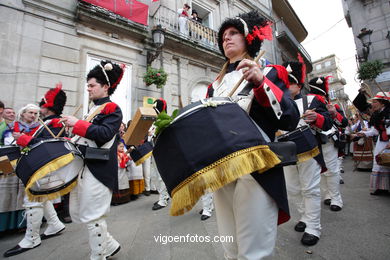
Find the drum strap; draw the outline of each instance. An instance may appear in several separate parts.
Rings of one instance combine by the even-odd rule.
[[[303,106],[303,114],[308,108],[308,99],[306,95],[305,94],[302,98]]]
[[[87,115],[86,119],[83,120],[89,122],[93,120],[93,118],[101,112],[109,102],[107,102],[101,105],[95,110],[91,114]],[[72,137],[72,140],[75,143],[77,143],[81,137],[82,136],[77,136],[77,137],[74,141]]]
[[[94,117],[102,111],[109,102],[107,102],[103,104],[98,107],[92,114],[88,115],[88,117],[84,120],[88,122],[89,122],[93,120]]]

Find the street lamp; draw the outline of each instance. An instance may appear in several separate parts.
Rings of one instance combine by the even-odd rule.
[[[147,65],[149,66],[160,54],[162,50],[162,46],[164,45],[165,36],[164,34],[165,32],[161,25],[157,25],[152,31],[152,37],[155,48],[156,46],[156,51],[153,53],[150,51],[147,52]]]
[[[362,51],[359,55],[358,53],[358,58],[360,62],[364,62],[367,61],[370,50],[370,45],[372,44],[370,38],[373,31],[366,28],[362,28],[358,36],[356,37],[361,41],[363,46]]]

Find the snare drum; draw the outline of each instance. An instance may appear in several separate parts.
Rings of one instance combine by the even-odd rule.
[[[259,129],[246,112],[235,103],[231,102],[229,98],[209,98],[195,103],[183,108],[169,126],[162,131],[157,137],[154,148],[153,153],[158,170],[172,199],[170,214],[174,216],[181,215],[192,208],[203,194],[214,191],[235,180],[242,176],[255,172],[261,173],[277,165],[280,161],[276,155],[269,148]]]
[[[81,153],[74,144],[67,140],[63,139],[48,139],[35,144],[28,148],[29,150],[23,153],[18,162],[16,169],[16,173],[25,185],[25,189],[30,201],[41,201],[54,199],[68,193],[75,187],[78,175],[82,170],[84,165],[84,161]]]
[[[130,153],[130,155],[132,159],[136,166],[138,166],[144,162],[152,155],[153,147],[152,143],[150,142],[146,142],[134,148]]]
[[[308,125],[300,127],[295,130],[279,136],[276,138],[280,142],[288,141],[292,141],[296,144],[297,150],[297,154],[298,162],[303,162],[318,155],[320,153],[317,140]]]

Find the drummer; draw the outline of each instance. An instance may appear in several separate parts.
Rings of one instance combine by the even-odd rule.
[[[16,255],[37,247],[41,244],[41,241],[60,234],[65,229],[65,225],[59,220],[57,214],[51,201],[49,200],[42,202],[30,202],[26,194],[24,197],[24,203],[27,225],[25,236],[16,246],[4,253],[4,257]],[[56,87],[49,90],[47,92],[40,102],[40,112],[44,119],[45,124],[56,134],[58,134],[63,125],[59,123],[59,119],[66,102],[66,95],[59,83]],[[20,133],[16,131],[13,135],[18,145],[24,147],[45,139],[49,139],[53,137],[51,135],[42,125],[34,130],[34,135],[29,134],[33,131]],[[29,111],[27,108],[26,112],[21,114],[23,118],[32,119],[38,114],[38,110],[31,110],[31,106]],[[42,235],[39,234],[43,216],[45,217],[48,226]]]
[[[122,113],[120,107],[110,100],[109,96],[113,94],[121,80],[124,72],[124,65],[120,66],[110,61],[102,61],[87,74],[87,90],[89,94],[89,99],[95,104],[90,110],[86,120],[80,120],[73,116],[63,116],[63,122],[69,127],[73,127],[73,132],[76,136],[72,140],[77,143],[85,158],[85,168],[79,176],[76,188],[70,193],[70,209],[72,220],[79,223],[83,223],[87,225],[89,236],[89,243],[91,250],[91,254],[90,259],[99,260],[104,259],[117,253],[120,249],[120,244],[111,236],[107,230],[106,218],[109,212],[113,189],[118,190],[118,172],[117,145],[119,138],[119,130],[122,120]],[[104,160],[100,155],[103,154],[110,159]]]
[[[242,74],[249,83],[250,91],[247,99],[241,99],[238,103],[264,131],[272,142],[275,137],[275,132],[279,129],[290,131],[295,129],[299,119],[299,112],[295,103],[291,98],[288,89],[287,72],[285,68],[277,65],[266,67],[263,72],[260,67],[253,59],[260,48],[264,39],[272,39],[272,30],[269,22],[256,11],[252,11],[234,18],[229,18],[222,23],[218,33],[218,42],[220,50],[227,60],[217,79],[208,89],[208,97],[227,96]],[[235,242],[227,243],[222,243],[225,253],[225,259],[261,259],[271,255],[275,246],[277,230],[277,225],[286,222],[290,218],[283,170],[279,168],[274,168],[261,174],[257,173],[248,174],[221,188],[214,193],[217,222],[220,235],[233,236]],[[234,99],[238,99],[236,95],[232,95]]]
[[[306,152],[302,161],[300,160],[297,164],[284,167],[287,188],[289,199],[293,199],[296,203],[296,205],[300,218],[294,229],[298,232],[304,232],[301,241],[303,245],[311,246],[316,244],[320,238],[321,230],[320,218],[321,212],[320,174],[325,165],[322,154],[317,155],[319,150],[317,142],[315,145],[317,154],[312,153],[313,150]],[[316,129],[329,130],[332,126],[332,120],[328,111],[327,112],[326,104],[322,102],[314,95],[304,96],[300,93],[304,85],[306,76],[306,66],[301,56],[298,55],[299,62],[293,61],[283,63],[289,73],[288,77],[290,85],[289,89],[294,100],[297,104],[302,116],[297,128],[309,125]]]
[[[338,162],[338,149],[335,145],[335,142],[338,141],[338,128],[344,128],[348,125],[348,121],[341,110],[338,105],[334,105],[329,102],[329,97],[328,93],[329,89],[328,84],[328,77],[315,77],[309,81],[310,93],[315,95],[320,99],[324,100],[332,119],[332,128],[326,132],[323,132],[322,139],[323,141],[322,150],[327,170],[321,175],[321,189],[325,194],[324,205],[330,205],[330,210],[335,211],[339,211],[343,208],[343,203],[340,191],[340,170]]]

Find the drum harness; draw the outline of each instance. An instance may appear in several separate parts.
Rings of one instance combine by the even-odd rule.
[[[89,146],[90,142],[92,144],[95,142],[91,140],[80,136],[76,136],[72,138],[72,141],[75,145],[80,151],[84,158],[85,159],[94,159],[107,160],[109,159],[109,149],[105,148],[100,148]],[[90,114],[85,115],[83,120],[88,122],[92,122],[95,117],[102,111],[109,102],[106,102],[98,107]],[[115,139],[115,135],[108,143],[104,144],[103,146],[107,146],[105,145],[108,144],[109,148],[111,147]],[[83,167],[82,169],[80,178],[83,178],[83,174],[86,164],[85,160],[83,160]],[[85,139],[84,142],[86,145],[78,143],[82,138]]]

